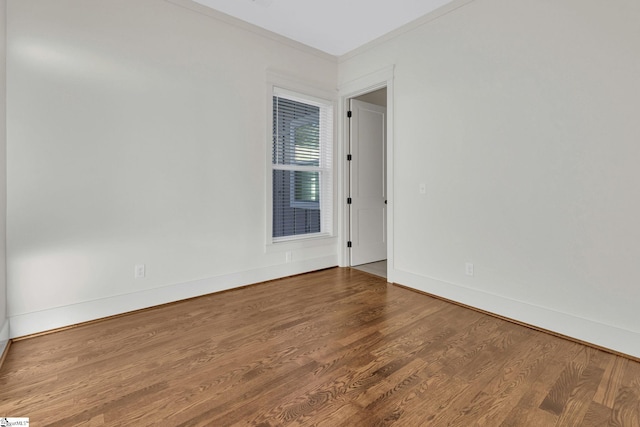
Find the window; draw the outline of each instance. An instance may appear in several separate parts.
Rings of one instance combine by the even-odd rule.
[[[333,179],[332,175],[333,109],[330,102],[274,88],[273,100],[272,173],[272,237],[274,242],[286,240],[332,234],[333,222]]]

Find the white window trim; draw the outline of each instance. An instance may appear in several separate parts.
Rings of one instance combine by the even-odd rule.
[[[265,202],[266,214],[265,252],[290,250],[332,244],[337,240],[336,229],[337,209],[336,196],[338,187],[336,178],[337,168],[336,158],[337,148],[337,123],[336,119],[337,109],[337,91],[331,91],[319,88],[295,78],[276,72],[268,71],[267,75],[266,100],[266,142],[265,146],[266,174],[266,198]],[[317,233],[276,238],[273,237],[273,198],[272,177],[273,173],[272,154],[273,96],[278,93],[293,96],[303,95],[305,100],[325,105],[331,105],[333,113],[333,124],[332,135],[333,145],[331,175],[332,173],[331,192],[332,196],[331,205],[331,212],[332,220],[331,229]],[[286,167],[286,165],[279,165],[279,167]]]

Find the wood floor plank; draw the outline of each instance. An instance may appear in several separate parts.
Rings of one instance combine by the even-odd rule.
[[[531,386],[547,367],[548,361],[554,356],[558,345],[545,339],[536,343],[532,350],[528,348],[520,364],[507,365],[503,370],[504,375],[491,383],[485,388],[485,392],[492,396],[488,401],[478,417],[479,422],[484,425],[500,425],[509,415],[503,408],[516,406],[525,394],[529,391]]]
[[[640,377],[634,377],[630,385],[622,387],[619,391],[615,399],[610,421],[610,425],[618,427],[623,426],[640,427]]]
[[[539,408],[559,416],[564,412],[566,404],[571,397],[573,390],[579,385],[583,373],[589,364],[590,357],[594,352],[588,348],[583,348],[582,350],[563,371],[540,406]]]
[[[581,424],[581,427],[599,427],[608,426],[611,418],[612,413],[612,409],[594,401],[589,405],[589,406],[584,418]]]
[[[625,370],[630,360],[620,357],[616,357],[614,358],[610,358],[607,364],[600,384],[596,393],[593,398],[594,402],[601,404],[611,409],[612,409],[618,391],[623,383]]]
[[[387,413],[389,417],[393,414],[401,414],[402,418],[399,425],[419,426],[426,425],[439,425],[440,420],[451,415],[456,415],[460,412],[451,408],[459,393],[467,391],[472,385],[468,382],[455,377],[451,377],[441,372],[436,372],[421,383],[419,388],[395,405],[378,411],[382,413]]]
[[[537,343],[537,347],[528,345],[527,334],[523,334],[519,340],[513,340],[509,358],[503,358],[497,357],[496,349],[488,347],[475,362],[468,365],[469,370],[462,370],[455,375],[467,379],[472,379],[466,389],[459,392],[451,404],[452,410],[438,416],[433,421],[439,425],[456,425],[465,426],[477,422],[483,425],[500,425],[498,420],[506,415],[500,408],[507,406],[505,402],[517,402],[519,395],[525,392],[532,372],[536,372],[536,367],[542,365],[542,358],[551,351],[544,341]]]
[[[544,367],[537,377],[532,377],[531,381],[527,382],[527,389],[518,402],[514,405],[512,410],[506,416],[500,425],[506,427],[523,425],[527,426],[532,425],[555,426],[558,416],[543,410],[539,409],[541,404],[548,394],[551,387],[558,379],[568,363],[575,358],[578,353],[583,350],[583,346],[555,337],[548,337],[550,343],[557,346],[552,355],[544,361]]]
[[[598,362],[604,354],[598,350],[592,350],[589,359],[589,363],[583,371],[575,387],[570,393],[570,395],[557,422],[556,426],[581,426],[595,394],[604,374],[604,369],[600,367]]]
[[[504,426],[600,425],[640,427],[640,363],[577,344],[390,284],[383,279],[348,268],[335,268],[180,302],[13,343],[0,373],[0,416],[27,416],[34,425],[62,425],[283,426]]]

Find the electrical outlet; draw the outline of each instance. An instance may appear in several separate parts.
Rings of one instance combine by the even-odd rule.
[[[292,262],[292,253],[291,251],[287,251],[286,254],[286,262],[288,263]]]
[[[469,262],[468,261],[465,265],[465,271],[466,275],[470,276],[474,276],[474,264]]]
[[[145,265],[143,264],[139,264],[134,266],[134,277],[137,279],[144,278],[145,276]]]
[[[425,183],[421,183],[420,185],[419,183],[419,193],[423,195],[426,194],[426,185]]]

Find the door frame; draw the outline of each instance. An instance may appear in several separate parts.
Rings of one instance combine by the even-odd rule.
[[[347,194],[349,194],[349,166],[347,162],[347,156],[349,148],[349,126],[347,114],[350,99],[386,87],[387,91],[387,124],[386,128],[387,148],[386,152],[387,162],[387,231],[387,282],[394,282],[394,255],[393,251],[394,235],[394,163],[393,159],[394,145],[393,135],[394,111],[393,92],[394,65],[343,84],[339,87],[338,122],[338,130],[339,134],[337,151],[339,159],[336,163],[338,167],[338,212],[339,243],[338,254],[340,267],[350,267],[349,254],[347,246],[350,225],[349,210],[347,203]]]

